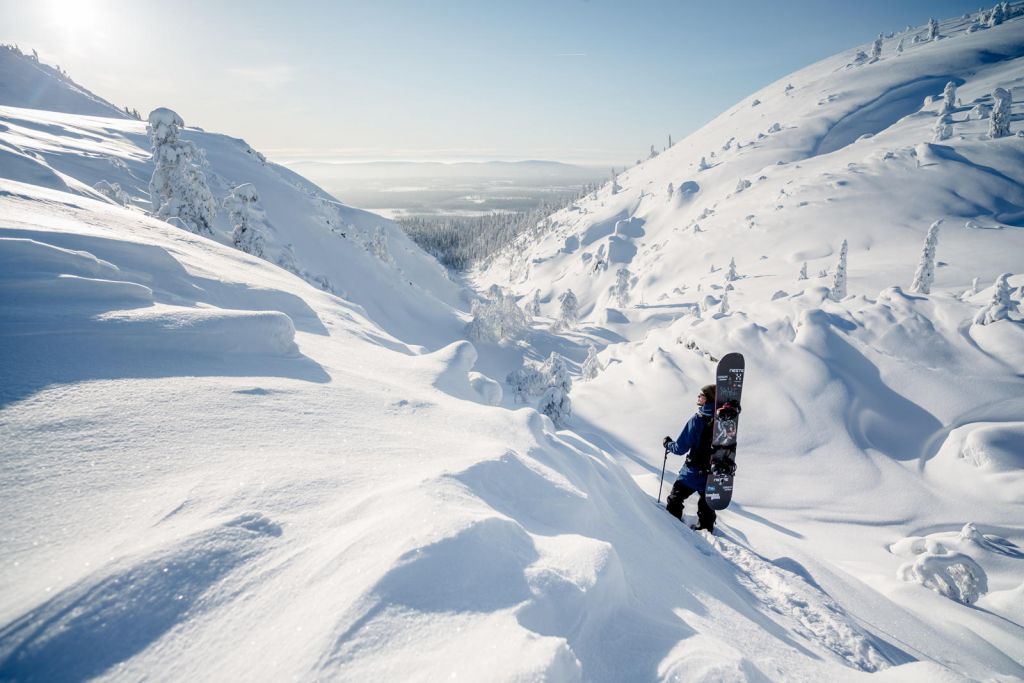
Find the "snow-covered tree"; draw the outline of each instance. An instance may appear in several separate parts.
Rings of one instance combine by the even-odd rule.
[[[649,159],[652,159],[658,156],[658,152],[656,150],[654,145],[652,144],[650,147]]]
[[[376,226],[367,240],[366,246],[368,250],[372,254],[385,263],[392,263],[392,258],[388,246],[387,236],[383,226]]]
[[[798,280],[808,280],[807,267],[807,263],[804,261],[798,275]]]
[[[172,109],[158,108],[149,113],[147,131],[151,141],[155,168],[149,186],[153,212],[158,218],[172,222],[177,222],[187,229],[198,234],[212,235],[212,225],[215,212],[215,202],[207,184],[206,178],[198,165],[201,160],[199,151],[193,144],[180,138],[180,128],[184,126],[183,120]]]
[[[1006,137],[1010,135],[1010,125],[1011,95],[1006,89],[999,87],[993,92],[994,106],[991,115],[989,129],[989,137],[994,138]]]
[[[954,111],[956,104],[956,85],[953,81],[949,81],[944,88],[943,93],[943,102],[940,111],[940,115],[949,114]]]
[[[571,403],[569,395],[572,385],[572,380],[564,361],[557,353],[552,352],[540,371],[546,377],[548,384],[538,406],[538,411],[549,417],[556,426],[564,426],[572,414]]]
[[[879,34],[872,44],[869,61],[872,63],[878,61],[881,57],[883,38],[882,34]]]
[[[565,327],[570,328],[575,327],[578,319],[578,299],[570,288],[559,296],[560,308],[560,315],[559,322]]]
[[[928,22],[928,30],[927,28],[928,39],[934,41],[941,37],[939,31],[939,25],[936,19],[930,18]]]
[[[621,187],[617,181],[617,175],[613,167],[611,174],[611,193],[616,194],[621,191]]]
[[[595,345],[589,344],[587,356],[581,366],[581,376],[584,381],[588,381],[597,377],[599,373],[603,370],[603,366],[597,356],[597,351]]]
[[[530,301],[527,307],[529,315],[535,317],[540,315],[541,311],[539,295],[539,290],[535,290],[533,297]]]
[[[489,290],[489,297],[483,301],[474,301],[471,310],[473,318],[466,328],[466,336],[473,341],[501,342],[517,338],[528,329],[529,324],[524,312],[520,309],[514,297],[496,285]]]
[[[943,113],[939,115],[933,128],[933,142],[941,142],[950,138],[952,134],[951,115]]]
[[[896,49],[897,50],[895,50],[897,54],[902,54],[904,51],[904,44],[905,38],[901,37],[897,44]]]
[[[612,294],[620,308],[624,308],[629,304],[630,298],[630,289],[631,273],[625,266],[621,266],[616,272],[616,282],[612,289]]]
[[[506,377],[506,383],[513,389],[515,403],[526,403],[532,398],[541,394],[546,388],[547,384],[546,377],[537,366],[526,363],[523,367],[512,372]]]
[[[724,315],[730,313],[731,310],[728,299],[728,290],[723,292],[722,297],[719,304],[719,312]]]
[[[731,258],[725,277],[726,282],[732,282],[737,280],[738,278],[737,270],[736,269],[735,258]]]
[[[232,189],[224,201],[224,207],[228,213],[229,219],[233,227],[232,238],[233,245],[238,249],[261,258],[265,257],[265,245],[266,217],[259,204],[259,196],[254,186],[250,183],[245,183]]]
[[[835,269],[832,286],[829,295],[832,300],[840,301],[847,296],[847,257],[848,247],[847,240],[844,239],[841,245],[839,257]]]
[[[1005,12],[1001,3],[995,5],[989,14],[988,26],[991,28],[1002,24],[1005,18]]]
[[[922,294],[930,294],[930,288],[934,281],[935,259],[936,250],[938,242],[941,219],[932,223],[927,233],[924,245],[916,272],[909,291]]]
[[[735,193],[740,193],[751,186],[751,182],[749,180],[741,178],[738,182],[737,187],[736,185]]]
[[[974,318],[975,324],[986,325],[1001,320],[1008,319],[1010,313],[1017,305],[1010,299],[1010,289],[1008,281],[1011,273],[1004,273],[996,279],[991,300]]]
[[[669,200],[671,200],[674,194],[675,189],[673,183],[669,182],[667,189],[667,193]]]
[[[121,187],[117,182],[110,183],[104,180],[100,180],[94,185],[94,189],[121,206],[127,206],[130,201],[130,197]]]
[[[710,166],[707,162],[705,157],[702,156],[698,165],[698,171],[704,171],[710,168]]]

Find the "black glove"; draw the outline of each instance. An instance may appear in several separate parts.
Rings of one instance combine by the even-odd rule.
[[[669,445],[669,444],[673,442],[672,438],[668,436],[665,436],[663,440],[663,447],[667,449]]]

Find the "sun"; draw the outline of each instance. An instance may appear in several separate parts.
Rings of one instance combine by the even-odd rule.
[[[49,0],[46,7],[48,17],[55,26],[72,35],[80,35],[91,30],[97,26],[100,9],[94,0]]]

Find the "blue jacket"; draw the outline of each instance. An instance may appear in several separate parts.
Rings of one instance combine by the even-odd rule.
[[[667,446],[669,452],[678,455],[686,455],[699,444],[701,436],[705,427],[705,420],[713,416],[714,412],[714,405],[706,402],[687,422],[678,438],[674,442],[670,442]],[[706,485],[707,473],[700,471],[693,467],[688,458],[680,470],[677,480],[692,489],[702,491]]]

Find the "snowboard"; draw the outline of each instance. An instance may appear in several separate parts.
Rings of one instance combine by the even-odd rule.
[[[729,353],[720,360],[716,373],[716,400],[713,424],[712,450],[710,458],[711,466],[705,489],[706,500],[710,507],[716,510],[725,509],[731,501],[736,463],[737,432],[744,373],[744,357],[738,353]]]

